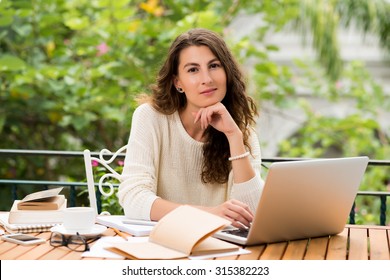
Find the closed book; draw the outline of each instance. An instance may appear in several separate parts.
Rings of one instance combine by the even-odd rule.
[[[63,209],[65,209],[67,204],[65,199],[64,203],[60,207],[58,210],[19,210],[17,206],[20,201],[19,200],[15,200],[11,209],[9,213],[9,218],[8,223],[11,224],[57,224],[63,222]]]

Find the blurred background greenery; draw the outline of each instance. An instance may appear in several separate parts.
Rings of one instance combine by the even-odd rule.
[[[131,118],[136,105],[134,98],[139,93],[147,92],[172,40],[180,33],[194,27],[209,28],[221,34],[245,68],[248,60],[255,61],[246,70],[250,94],[257,99],[261,111],[268,101],[279,108],[297,108],[306,114],[307,122],[297,133],[280,143],[278,157],[323,157],[336,150],[338,156],[368,155],[372,159],[390,159],[389,134],[378,122],[378,114],[390,111],[390,97],[370,74],[362,61],[345,62],[341,58],[337,33],[340,28],[353,25],[364,34],[376,36],[385,54],[390,55],[390,3],[384,0],[279,0],[228,0],[224,1],[194,0],[50,0],[1,0],[0,7],[0,149],[64,150],[73,151],[109,149],[114,150],[126,144],[131,127]],[[0,179],[14,179],[81,181],[85,180],[82,158],[2,157],[0,165]],[[279,46],[267,44],[266,34],[279,32],[285,28],[298,32],[314,49],[317,57],[311,61],[295,60],[293,67],[276,64],[269,55],[279,51]],[[354,113],[344,118],[331,117],[320,114],[301,96],[296,95],[299,87],[304,87],[317,96],[335,104],[346,98],[351,99]],[[238,15],[254,15],[262,19],[262,24],[250,35],[237,38],[229,26]],[[389,177],[389,167],[368,168],[361,190],[385,190]],[[359,204],[357,223],[375,223],[377,218],[370,213],[377,211],[380,203],[364,197]],[[0,189],[0,210],[8,210],[9,190]]]

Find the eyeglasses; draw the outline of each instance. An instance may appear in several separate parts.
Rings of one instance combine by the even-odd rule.
[[[66,246],[67,247],[72,251],[81,252],[89,251],[89,249],[90,249],[88,244],[98,239],[98,236],[97,238],[93,238],[87,239],[86,238],[82,236],[77,232],[76,235],[66,236],[60,233],[56,232],[52,232],[50,239],[50,245],[54,247]]]

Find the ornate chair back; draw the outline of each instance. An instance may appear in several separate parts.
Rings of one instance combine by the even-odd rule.
[[[110,215],[110,213],[105,211],[98,213],[96,190],[95,187],[97,184],[97,189],[103,196],[108,197],[114,194],[115,189],[113,184],[110,182],[108,180],[113,178],[120,182],[121,180],[121,176],[111,165],[118,156],[126,150],[127,146],[126,144],[114,153],[106,149],[102,149],[99,153],[99,157],[92,157],[91,152],[87,149],[83,152],[85,167],[88,190],[90,205],[92,207],[95,209],[97,215]],[[104,167],[107,172],[102,175],[99,179],[99,181],[96,185],[94,178],[93,166],[93,162],[94,162]]]

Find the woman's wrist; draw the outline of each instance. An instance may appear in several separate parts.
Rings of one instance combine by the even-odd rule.
[[[243,135],[242,131],[237,128],[237,130],[233,132],[229,133],[227,133],[225,134],[229,142],[230,143],[235,142],[235,143],[239,142],[243,143]]]

